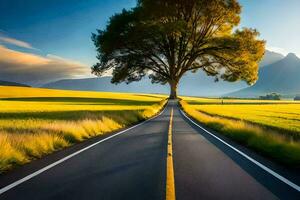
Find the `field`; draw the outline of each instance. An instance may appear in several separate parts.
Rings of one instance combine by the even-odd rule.
[[[206,104],[204,105],[210,104],[214,104],[219,105],[223,103],[224,104],[241,104],[260,105],[273,104],[271,105],[278,104],[300,104],[300,101],[286,100],[267,100],[249,99],[229,99],[211,98],[192,97],[182,97],[183,99],[191,104],[195,105],[199,105]]]
[[[159,95],[128,94],[120,93],[96,92],[86,92],[57,90],[30,88],[0,86],[0,173],[9,169],[17,165],[23,164],[40,157],[91,137],[111,132],[120,129],[151,117],[160,111],[165,102],[165,96]]]
[[[210,127],[224,134],[232,139],[249,147],[279,162],[295,166],[300,166],[300,104],[294,101],[276,101],[254,100],[224,99],[226,100],[216,99],[197,98],[187,97],[183,97],[181,104],[185,110],[189,115]]]
[[[202,98],[198,101],[192,98],[189,98],[185,100],[195,109],[207,114],[211,115],[242,120],[260,125],[277,130],[292,137],[296,139],[300,139],[300,103],[297,103],[297,101],[281,101],[247,100],[224,100],[222,105],[222,100],[214,99],[202,99]]]

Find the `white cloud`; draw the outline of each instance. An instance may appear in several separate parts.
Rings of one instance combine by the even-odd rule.
[[[37,85],[51,81],[68,78],[90,77],[90,68],[86,65],[79,62],[67,59],[54,55],[41,56],[34,54],[30,53],[26,53],[14,50],[8,49],[7,47],[0,45],[0,80],[14,81],[17,82]]]
[[[300,52],[292,52],[287,50],[283,48],[271,46],[267,46],[266,48],[267,50],[279,53],[285,56],[289,53],[295,53],[300,59]]]
[[[32,45],[26,42],[18,40],[17,39],[4,36],[0,36],[0,42],[7,43],[5,44],[10,44],[20,47],[30,49],[34,49],[36,48],[32,47]]]
[[[55,55],[51,54],[47,54],[46,57],[53,60],[64,62],[70,62],[74,64],[81,65],[82,65],[80,62],[72,60],[65,58]]]
[[[271,46],[267,46],[266,49],[270,51],[279,53],[285,56],[290,52],[282,48],[278,47]]]

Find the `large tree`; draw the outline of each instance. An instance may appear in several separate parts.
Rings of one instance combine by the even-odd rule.
[[[241,5],[235,0],[138,0],[135,8],[129,10],[125,10],[111,17],[106,28],[92,35],[92,39],[97,49],[99,62],[92,67],[92,72],[96,75],[100,76],[107,72],[112,72],[112,83],[139,81],[144,76],[148,75],[153,83],[170,84],[170,98],[176,98],[178,84],[182,76],[188,71],[195,72],[201,68],[207,75],[214,76],[216,81],[220,79],[231,81],[243,80],[252,85],[258,78],[258,63],[261,59],[264,53],[265,42],[258,39],[259,33],[254,29],[244,28],[240,30],[236,28],[240,21]]]

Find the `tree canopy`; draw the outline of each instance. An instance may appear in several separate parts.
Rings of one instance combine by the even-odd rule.
[[[264,54],[265,48],[265,41],[258,39],[259,33],[257,30],[248,28],[237,29],[240,19],[241,7],[237,0],[138,0],[135,8],[129,10],[125,10],[111,17],[108,24],[104,30],[97,30],[97,33],[92,35],[92,39],[96,47],[98,53],[97,57],[99,61],[92,68],[92,73],[99,76],[108,71],[112,71],[112,83],[139,81],[143,77],[148,75],[151,79],[153,83],[169,84],[171,89],[171,98],[176,98],[177,94],[177,86],[182,76],[189,71],[195,72],[200,69],[210,76],[214,76],[216,81],[220,79],[227,81],[234,81],[241,80],[246,81],[249,85],[255,83],[258,78],[258,64]]]

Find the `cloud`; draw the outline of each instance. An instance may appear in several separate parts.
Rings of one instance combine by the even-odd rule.
[[[289,53],[288,51],[282,48],[278,47],[271,46],[267,46],[266,49],[271,51],[274,52],[279,53],[285,56]]]
[[[4,36],[0,36],[0,41],[4,42],[5,43],[14,45],[20,47],[30,49],[35,49],[35,48],[31,46],[32,45],[26,42],[22,41],[12,38]]]
[[[290,53],[295,53],[297,56],[298,57],[300,58],[300,52],[295,52],[289,51],[285,49],[278,47],[271,46],[267,46],[266,48],[267,50],[282,54],[283,55],[285,56]]]
[[[42,84],[47,82],[61,79],[70,78],[86,77],[90,76],[90,68],[82,63],[62,58],[58,56],[53,55],[41,56],[35,54],[27,53],[22,52],[9,49],[7,47],[0,45],[0,80],[12,81],[22,83],[26,83],[32,85],[37,85]]]

